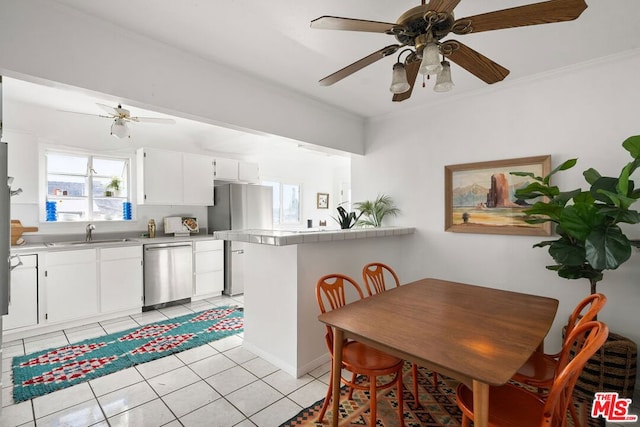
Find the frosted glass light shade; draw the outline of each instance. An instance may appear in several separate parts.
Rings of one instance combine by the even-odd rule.
[[[111,135],[112,135],[118,138],[125,138],[130,137],[129,130],[125,121],[120,118],[116,118],[113,123],[111,127]]]
[[[454,83],[452,82],[451,75],[450,63],[447,61],[442,61],[442,67],[441,71],[437,74],[436,83],[434,86],[434,91],[439,92],[445,92],[449,91],[454,87]]]
[[[430,42],[424,47],[422,55],[422,60],[419,71],[423,75],[433,75],[438,73],[442,68],[440,61],[439,48],[437,44],[433,42]]]
[[[390,87],[390,91],[395,94],[404,93],[410,89],[410,84],[408,83],[405,66],[402,63],[398,62],[393,66],[392,82]]]

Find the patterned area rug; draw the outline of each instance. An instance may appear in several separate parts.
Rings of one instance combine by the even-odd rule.
[[[419,405],[415,399],[413,393],[413,378],[410,364],[405,363],[403,396],[404,402],[404,421],[406,427],[460,426],[462,414],[456,404],[455,391],[459,382],[438,373],[438,385],[434,386],[432,374],[427,368],[419,367],[418,383]],[[352,400],[346,400],[348,389],[342,386],[339,420],[339,425],[344,427],[369,426],[370,421],[369,400],[369,392],[361,390],[354,391]],[[398,418],[396,388],[392,387],[378,393],[377,427],[396,427],[400,425]],[[299,413],[279,427],[321,427],[330,425],[332,411],[330,406],[322,423],[316,422],[324,400],[324,398]],[[601,419],[595,420],[589,419],[588,427],[605,426]],[[567,417],[569,425],[573,425],[571,417]],[[578,411],[582,410],[582,404],[578,404]]]
[[[13,395],[15,402],[20,402],[77,384],[133,366],[208,343],[243,331],[243,312],[241,308],[231,307],[219,307],[170,319],[83,341],[59,348],[39,351],[28,355],[15,357],[12,363],[14,388]]]

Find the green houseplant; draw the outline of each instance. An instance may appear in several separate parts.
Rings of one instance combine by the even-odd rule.
[[[339,205],[337,209],[339,216],[339,218],[332,217],[340,225],[341,229],[349,229],[353,227],[358,221],[363,212],[360,212],[357,216],[355,212],[348,212],[343,207]]]
[[[577,163],[576,159],[567,160],[545,177],[540,177],[524,172],[511,172],[515,175],[531,177],[533,182],[515,192],[515,196],[521,200],[529,200],[544,196],[546,200],[538,201],[523,212],[528,215],[527,222],[532,223],[554,222],[558,238],[537,243],[533,247],[546,247],[555,263],[546,267],[565,279],[587,279],[590,284],[590,293],[596,293],[598,282],[602,280],[604,271],[616,269],[631,257],[633,246],[638,246],[638,241],[629,239],[619,224],[640,224],[640,213],[630,208],[640,197],[640,189],[636,189],[630,177],[640,166],[640,135],[627,138],[622,145],[633,159],[623,166],[618,177],[603,176],[592,167],[584,171],[583,176],[590,186],[587,190],[577,189],[563,192],[556,186],[550,184],[550,177],[558,172],[572,168]],[[593,393],[600,391],[615,391],[627,398],[632,397],[635,384],[637,360],[637,346],[633,341],[620,335],[610,333],[608,340],[589,361],[576,386],[576,391],[584,398],[593,398]]]
[[[390,196],[383,194],[379,194],[374,201],[368,201],[358,202],[354,204],[354,207],[359,210],[364,217],[360,219],[357,223],[360,226],[380,227],[385,216],[397,216],[400,211],[395,205],[392,198]]]
[[[120,190],[121,179],[118,177],[113,176],[109,183],[105,188],[105,195],[106,197],[110,197],[117,196]]]
[[[605,177],[593,168],[586,169],[582,174],[590,186],[588,190],[577,189],[570,191],[561,191],[557,186],[549,184],[551,176],[560,171],[570,169],[577,163],[577,159],[567,160],[545,177],[538,177],[530,173],[512,172],[513,175],[532,177],[533,182],[515,192],[516,197],[522,200],[527,200],[545,196],[548,201],[538,201],[523,212],[528,215],[527,223],[553,222],[559,238],[538,243],[533,247],[546,247],[556,264],[546,268],[556,271],[560,277],[571,279],[585,278],[589,280],[591,293],[595,293],[597,284],[603,277],[603,271],[616,269],[630,258],[633,246],[638,244],[628,238],[618,224],[622,223],[635,224],[640,223],[640,213],[630,208],[640,197],[640,189],[635,189],[630,176],[640,165],[640,135],[627,138],[622,145],[631,155],[632,160],[623,167],[618,177]]]

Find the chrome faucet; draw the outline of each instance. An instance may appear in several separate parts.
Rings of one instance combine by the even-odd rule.
[[[95,230],[95,225],[91,224],[87,224],[86,229],[85,241],[89,243],[92,239],[92,231]]]

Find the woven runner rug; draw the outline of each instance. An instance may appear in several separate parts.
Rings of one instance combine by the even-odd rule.
[[[462,414],[456,403],[456,389],[459,382],[438,373],[438,383],[435,387],[431,372],[423,367],[419,367],[418,383],[419,405],[415,399],[413,393],[413,378],[410,364],[405,362],[403,379],[404,419],[406,427],[460,426]],[[346,387],[342,387],[339,420],[339,426],[344,427],[369,426],[371,415],[369,409],[369,391],[355,390],[351,401],[346,398],[348,391]],[[378,392],[377,427],[398,427],[397,394],[395,387]],[[304,409],[291,419],[284,423],[279,427],[321,427],[330,425],[332,414],[331,405],[327,410],[323,423],[316,422],[324,400],[323,399]],[[589,419],[588,427],[605,427],[602,419]],[[581,403],[577,405],[579,411],[584,409]],[[571,427],[573,423],[569,415],[568,423]]]
[[[208,343],[243,331],[243,308],[230,307],[215,308],[137,327],[120,332],[86,340],[63,347],[35,352],[29,355],[14,357],[12,365],[14,387],[13,392],[14,402],[20,402],[121,370],[135,365],[153,360]]]

